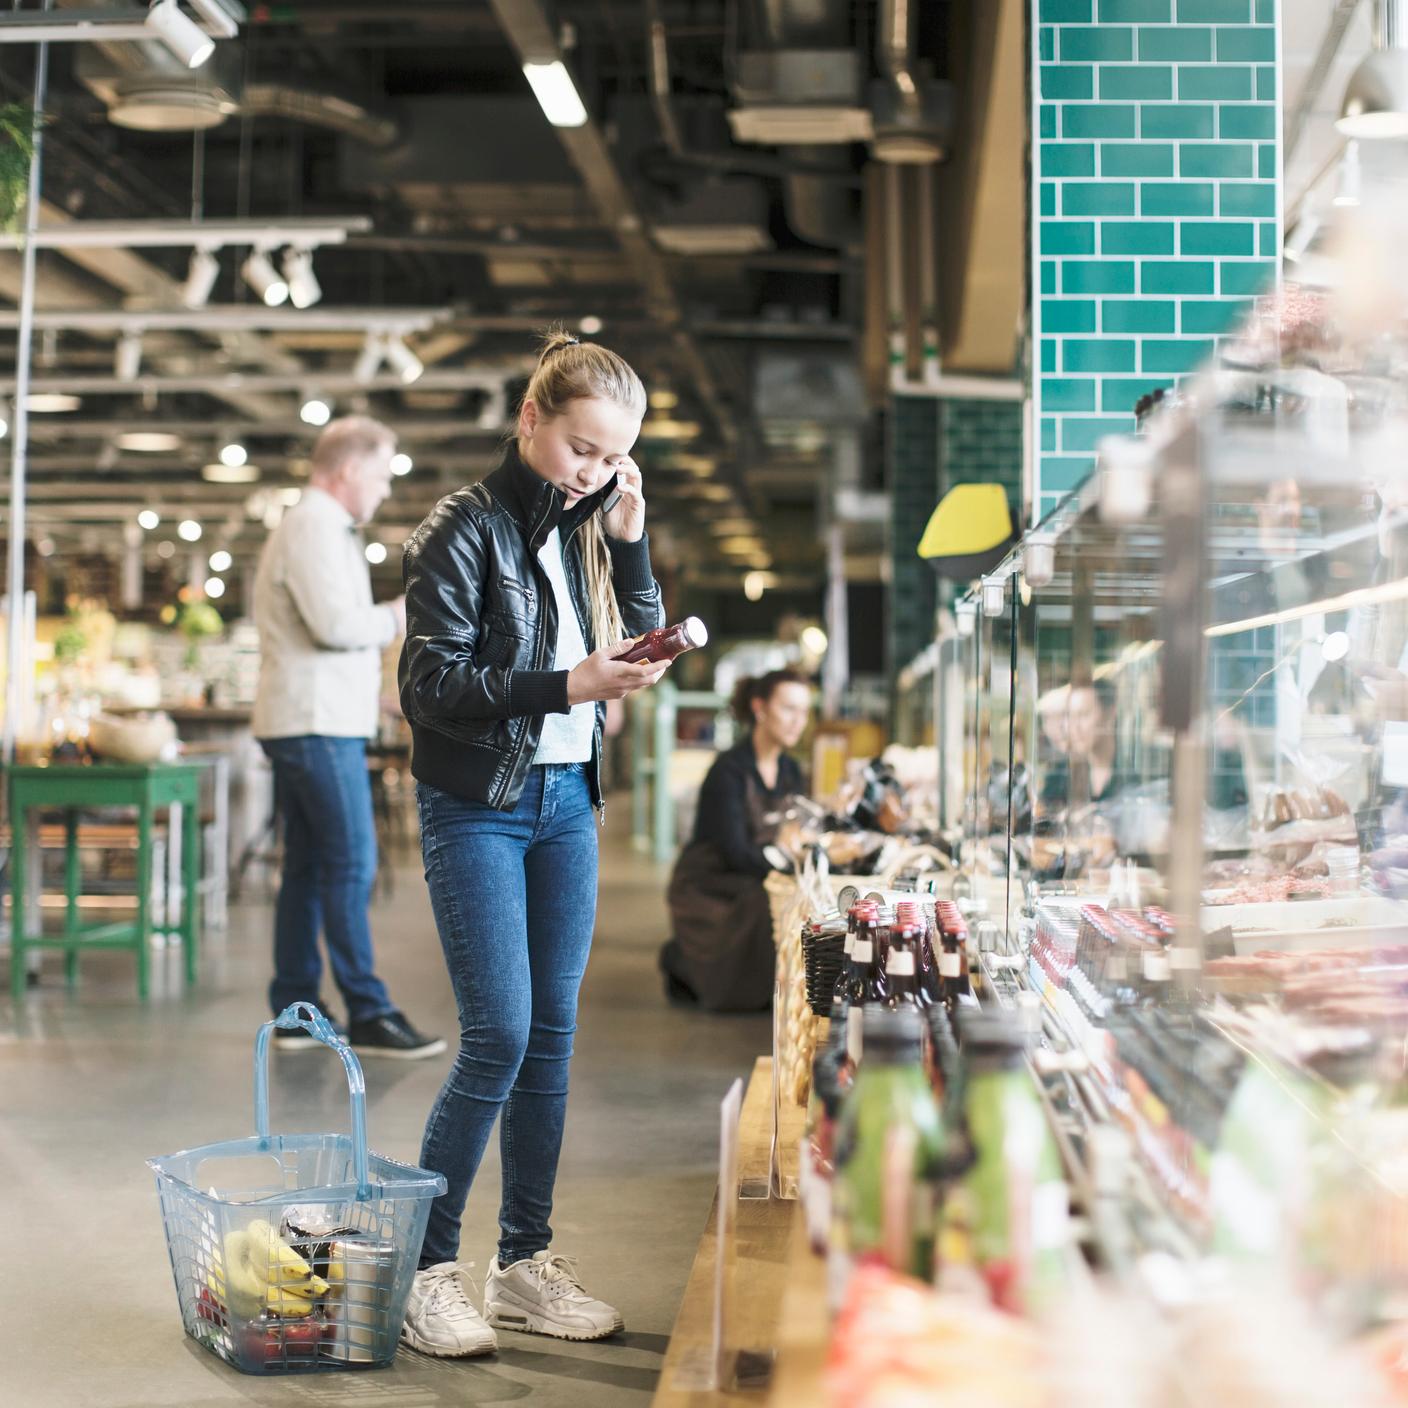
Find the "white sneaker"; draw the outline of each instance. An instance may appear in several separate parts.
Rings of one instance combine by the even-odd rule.
[[[624,1329],[624,1320],[614,1308],[590,1296],[581,1285],[574,1260],[543,1250],[529,1260],[521,1260],[501,1270],[496,1256],[492,1261],[485,1292],[485,1319],[495,1328],[548,1335],[569,1340],[584,1341],[599,1339]]]
[[[401,1342],[425,1354],[441,1357],[466,1357],[490,1354],[498,1350],[497,1337],[467,1296],[460,1266],[453,1262],[444,1262],[416,1272],[404,1322],[400,1334]]]

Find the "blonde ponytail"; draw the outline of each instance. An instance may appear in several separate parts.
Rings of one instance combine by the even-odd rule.
[[[598,344],[582,343],[562,326],[554,326],[544,334],[538,362],[522,398],[533,401],[540,415],[549,419],[561,413],[569,402],[576,399],[600,398],[609,400],[638,419],[644,416],[647,404],[645,389],[636,373],[620,355]],[[617,643],[626,633],[614,589],[611,560],[599,517],[595,514],[579,531],[589,602],[589,619],[594,649]]]

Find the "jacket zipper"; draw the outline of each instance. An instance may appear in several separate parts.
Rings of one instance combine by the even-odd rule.
[[[601,772],[601,761],[604,741],[594,707],[593,746],[594,756],[593,761],[596,789],[598,796],[597,807],[600,829],[605,829],[606,807]],[[574,612],[578,614],[578,623],[585,642],[590,639],[586,624],[577,611],[577,604],[573,588],[573,579],[567,567],[567,550],[586,520],[582,520],[571,529],[563,546],[564,579],[568,582],[568,592]]]
[[[496,805],[502,803],[504,796],[516,777],[521,759],[525,750],[529,727],[525,724],[504,782],[498,791]],[[543,571],[533,548],[533,541],[546,519],[546,512],[535,521],[528,540],[528,554],[531,571],[539,572]],[[535,670],[541,670],[543,666],[545,633],[540,630],[537,634],[537,649],[535,655]],[[547,513],[551,511],[551,501],[549,497]]]

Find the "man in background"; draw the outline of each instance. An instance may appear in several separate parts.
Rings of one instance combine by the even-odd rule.
[[[365,741],[377,733],[382,652],[405,628],[404,598],[373,605],[369,570],[359,529],[389,495],[395,438],[386,425],[356,415],[329,423],[314,445],[309,486],[271,535],[262,555],[254,590],[254,618],[260,634],[261,668],[252,728],[272,763],[284,830],[283,870],[275,917],[274,974],[268,995],[275,1015],[293,1001],[321,1004],[318,932],[324,932],[334,979],[347,1005],[349,1044],[362,1054],[417,1059],[443,1052],[445,1041],[420,1034],[396,1007],[375,971],[368,908],[378,864]],[[284,1051],[317,1045],[305,1032],[276,1030],[275,1045]]]

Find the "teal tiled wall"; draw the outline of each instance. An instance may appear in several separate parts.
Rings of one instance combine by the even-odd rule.
[[[1100,437],[1133,429],[1133,406],[1142,395],[1197,368],[1246,311],[1250,299],[1274,281],[1280,254],[1278,16],[1277,0],[1033,0],[1033,391],[1038,438],[1035,508],[1043,514],[1090,473]]]

